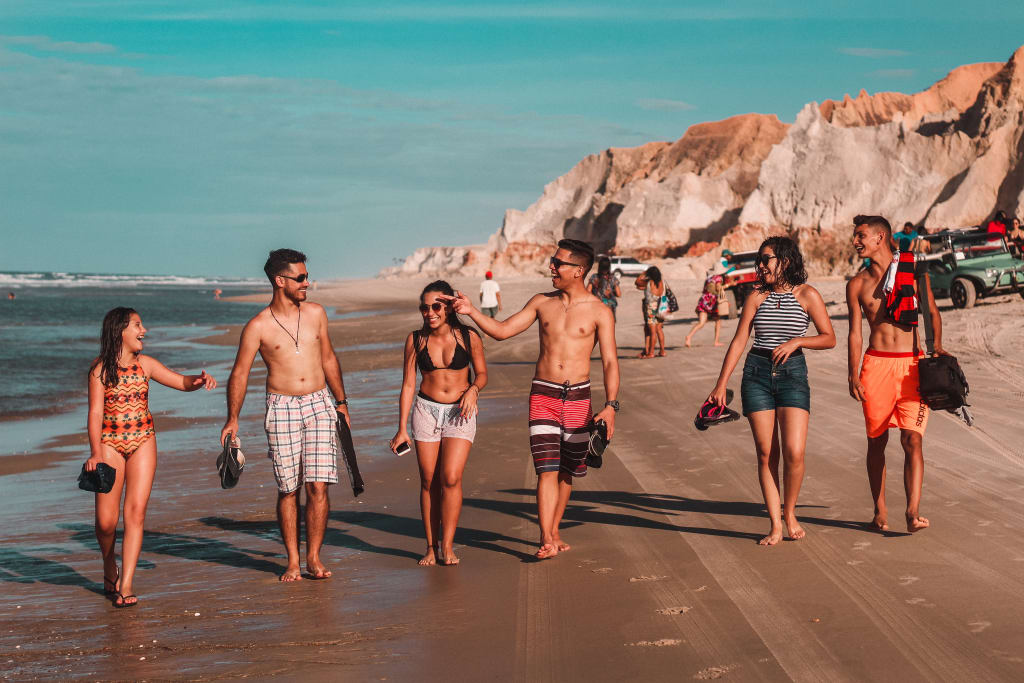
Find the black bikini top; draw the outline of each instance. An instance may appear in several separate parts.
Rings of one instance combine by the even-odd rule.
[[[414,345],[417,350],[416,361],[420,371],[424,373],[440,369],[457,370],[465,369],[469,366],[471,358],[468,349],[469,343],[468,332],[464,329],[460,329],[463,340],[463,345],[459,345],[457,336],[452,360],[448,366],[439,368],[433,363],[428,350],[426,341],[424,340],[421,347],[421,329],[413,332]]]

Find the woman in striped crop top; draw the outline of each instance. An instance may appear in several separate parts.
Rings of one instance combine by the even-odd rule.
[[[836,345],[835,334],[821,294],[808,284],[801,254],[793,241],[785,237],[770,237],[761,244],[756,262],[758,285],[744,302],[737,330],[724,359],[719,379],[708,399],[725,406],[727,383],[741,356],[752,331],[754,339],[744,365],[741,392],[743,411],[750,424],[758,460],[758,474],[763,497],[772,522],[769,534],[760,541],[760,545],[776,545],[786,535],[795,541],[806,535],[795,517],[795,508],[804,473],[804,455],[809,421],[810,393],[803,349],[830,349]],[[817,335],[805,336],[810,320],[814,322]],[[780,487],[779,469],[780,455],[784,465],[784,482]],[[780,488],[785,494],[780,514]]]

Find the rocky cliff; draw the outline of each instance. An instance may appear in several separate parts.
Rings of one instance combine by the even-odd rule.
[[[766,234],[787,233],[797,237],[815,272],[840,272],[850,267],[851,255],[847,245],[853,215],[877,212],[899,225],[908,220],[935,228],[978,224],[999,208],[1015,212],[1024,202],[1024,46],[1005,63],[967,64],[926,90],[912,95],[886,92],[805,105],[791,126],[772,115],[748,114],[693,126],[675,143],[655,142],[634,148],[612,148],[585,158],[566,174],[547,185],[541,197],[525,211],[507,210],[500,230],[484,246],[419,250],[399,267],[381,274],[414,274],[494,270],[500,273],[538,268],[554,242],[563,237],[583,238],[600,250],[650,257],[697,256],[718,243],[734,248],[754,248]]]

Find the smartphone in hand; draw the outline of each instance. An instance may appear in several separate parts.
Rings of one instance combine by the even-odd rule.
[[[411,445],[407,442],[403,442],[397,447],[395,451],[396,455],[403,456],[411,451]]]

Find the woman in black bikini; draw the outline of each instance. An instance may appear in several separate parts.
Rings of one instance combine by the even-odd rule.
[[[461,322],[451,306],[442,300],[441,296],[454,297],[454,291],[447,282],[438,280],[428,285],[420,295],[420,311],[423,317],[423,327],[407,336],[404,352],[404,376],[400,399],[399,428],[390,443],[393,452],[399,454],[399,447],[411,441],[408,429],[411,416],[412,438],[415,442],[421,484],[420,503],[427,543],[427,552],[418,563],[423,566],[459,564],[459,560],[453,553],[453,540],[462,504],[462,476],[476,430],[477,398],[488,381],[482,342],[478,333]],[[420,389],[414,396],[417,366],[422,374]]]

